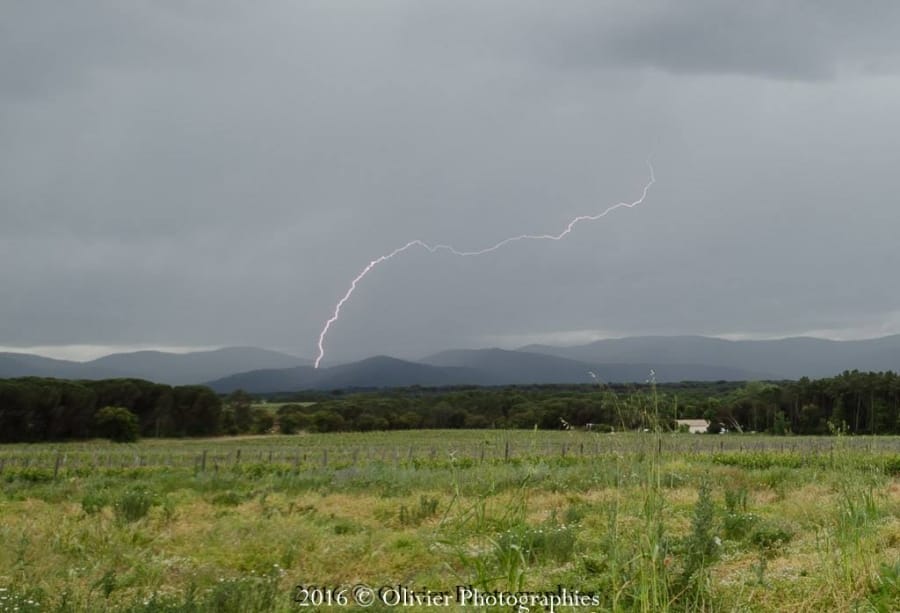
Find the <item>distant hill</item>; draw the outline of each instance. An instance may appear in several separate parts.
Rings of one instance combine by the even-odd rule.
[[[659,364],[651,360],[637,361],[621,360],[617,363],[606,363],[572,359],[528,351],[513,351],[498,349],[454,350],[443,352],[424,358],[423,362],[434,365],[466,367],[478,369],[496,384],[565,383],[590,383],[593,379],[588,372],[593,372],[600,380],[611,382],[640,382],[649,379],[651,369],[655,371],[655,379],[659,382],[672,382],[686,380],[746,380],[772,378],[768,375],[724,366],[699,364]]]
[[[603,340],[574,347],[532,345],[516,350],[488,349],[443,351],[414,362],[381,356],[322,369],[311,368],[309,360],[265,349],[240,347],[180,354],[151,351],[117,354],[82,363],[17,353],[0,353],[0,378],[30,376],[95,379],[117,377],[136,377],[169,384],[209,383],[215,390],[226,393],[238,388],[258,393],[312,389],[372,388],[405,386],[492,385],[558,383],[591,383],[590,370],[603,382],[646,382],[652,368],[657,382],[784,379],[832,377],[846,370],[877,371],[900,370],[900,335],[860,341],[835,341],[803,337],[764,341],[734,341],[698,336],[653,336]]]
[[[144,351],[114,354],[86,362],[59,360],[23,353],[0,353],[0,378],[35,376],[77,379],[99,379],[121,377],[131,377],[175,385],[194,384],[248,370],[271,368],[283,368],[308,364],[308,360],[269,350],[249,347],[232,347],[215,350],[180,354],[155,351]]]
[[[293,368],[279,369],[262,369],[234,374],[204,383],[215,391],[221,393],[228,393],[240,389],[250,393],[260,393],[286,391],[296,391],[304,389],[311,389],[315,387],[313,383],[316,377],[316,370],[311,366],[302,366]]]
[[[78,379],[93,378],[98,379],[124,376],[122,374],[111,370],[91,367],[79,362],[54,359],[31,354],[17,353],[0,353],[0,378],[8,378],[30,376]]]
[[[439,367],[382,356],[377,356],[356,362],[325,368],[315,369],[311,367],[284,369],[269,369],[237,374],[207,383],[214,390],[225,393],[240,389],[252,393],[284,391],[296,391],[306,389],[328,389],[398,387],[415,385],[426,386],[442,386],[466,384],[490,384],[483,374],[473,369],[449,367]]]
[[[874,339],[851,341],[837,341],[806,337],[754,341],[750,340],[735,341],[697,336],[652,336],[602,340],[583,345],[568,347],[557,347],[545,345],[528,345],[520,350],[597,363],[643,362],[655,364],[658,370],[667,365],[707,364],[759,373],[767,373],[769,378],[796,379],[806,376],[813,378],[833,376],[846,370],[877,371],[893,370],[900,371],[900,334]]]
[[[251,347],[230,347],[221,349],[180,354],[152,351],[112,354],[84,364],[96,368],[120,372],[127,375],[170,384],[193,384],[248,370],[287,368],[309,364],[309,360],[270,350]]]
[[[609,382],[642,382],[650,377],[651,364],[614,364],[598,365],[546,355],[496,349],[479,350],[456,350],[439,353],[416,363],[383,356],[379,356],[352,363],[316,370],[312,367],[257,371],[238,374],[206,383],[216,391],[226,393],[239,389],[252,393],[296,391],[306,389],[326,390],[330,389],[420,386],[591,383],[590,370],[602,380]],[[761,378],[752,373],[718,366],[670,365],[656,369],[655,379],[659,382],[690,380],[745,380]]]

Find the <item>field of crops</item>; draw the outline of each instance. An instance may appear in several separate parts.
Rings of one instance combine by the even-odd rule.
[[[516,610],[599,611],[890,611],[900,608],[900,439],[891,437],[788,437],[482,430],[299,435],[144,441],[127,445],[98,442],[0,446],[0,611],[277,611],[306,610]],[[460,603],[460,597],[477,593],[487,598]],[[574,593],[585,599],[572,607]]]

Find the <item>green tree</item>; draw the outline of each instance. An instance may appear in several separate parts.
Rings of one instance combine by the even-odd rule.
[[[239,389],[228,396],[226,403],[226,407],[233,413],[234,426],[238,432],[243,433],[249,432],[253,427],[254,418],[252,410],[252,397],[243,390]]]
[[[121,407],[105,406],[95,413],[95,422],[98,434],[115,442],[133,442],[137,440],[139,435],[139,425],[137,416],[128,409]]]

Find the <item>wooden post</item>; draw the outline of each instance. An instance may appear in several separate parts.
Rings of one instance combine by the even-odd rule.
[[[206,469],[207,451],[208,450],[204,450],[201,457],[201,472],[205,472]]]
[[[505,446],[504,459],[505,461],[509,461],[510,455],[510,445],[509,440],[508,438],[505,442]]]
[[[54,480],[57,478],[62,459],[62,455],[61,452],[57,452],[54,469]]]
[[[322,465],[323,467],[327,467],[328,463],[328,450],[326,447],[324,450],[323,448]]]
[[[239,465],[241,458],[241,450],[242,449],[238,448],[235,453],[235,465]]]

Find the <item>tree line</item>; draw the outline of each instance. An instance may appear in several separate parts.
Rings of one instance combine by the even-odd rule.
[[[134,416],[138,435],[148,437],[206,436],[220,434],[222,399],[210,389],[203,386],[172,386],[135,379],[122,379],[91,381],[76,381],[28,377],[15,379],[0,380],[0,442],[33,442],[95,438],[116,430],[116,424],[109,423],[110,412],[98,414],[106,407],[124,408]]]
[[[654,429],[676,429],[677,418],[707,418],[712,433],[720,430],[812,435],[839,432],[851,434],[900,434],[900,376],[893,372],[869,373],[849,371],[835,377],[813,380],[770,382],[690,382],[658,385],[652,382],[637,385],[569,386],[546,385],[496,388],[425,389],[421,388],[359,393],[309,393],[278,398],[289,403],[279,406],[274,421],[285,431],[358,431],[430,428],[537,428],[542,429],[589,428],[600,431]],[[291,404],[291,400],[304,400],[304,404]]]
[[[804,434],[900,434],[900,376],[892,372],[872,373],[850,371],[826,379],[773,382],[688,382],[676,384],[580,385],[541,385],[504,387],[410,388],[375,391],[343,390],[268,396],[269,404],[261,404],[262,398],[239,391],[222,398],[205,386],[171,386],[134,379],[85,381],[33,378],[0,380],[0,442],[50,441],[122,436],[121,432],[147,437],[213,436],[223,434],[396,430],[428,428],[532,428],[545,429],[588,428],[600,431],[655,429],[675,429],[676,418],[703,418],[709,420],[713,432],[720,430]]]

